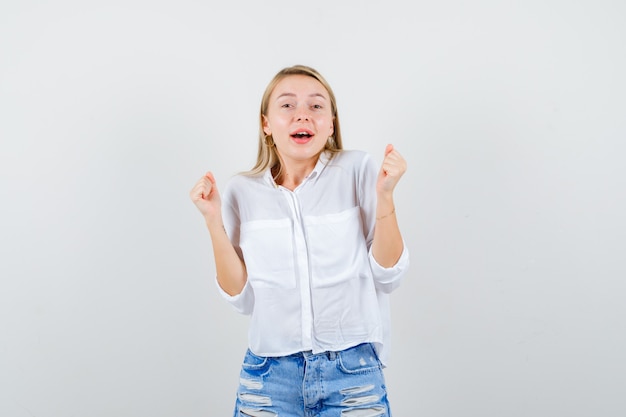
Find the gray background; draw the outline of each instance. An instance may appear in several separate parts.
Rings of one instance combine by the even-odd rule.
[[[267,82],[283,66],[301,63],[320,69],[336,91],[346,148],[367,150],[380,163],[386,142],[391,142],[404,154],[410,166],[396,193],[400,223],[412,256],[412,268],[402,287],[393,296],[393,357],[386,376],[396,417],[626,416],[626,329],[624,245],[626,104],[626,7],[623,1],[343,1],[294,2],[290,1],[28,1],[4,0],[0,6],[0,278],[0,415],[4,417],[47,417],[230,416],[246,341],[247,318],[236,314],[216,293],[208,233],[187,192],[207,169],[213,170],[221,187],[232,173],[249,168],[255,159],[258,104]]]

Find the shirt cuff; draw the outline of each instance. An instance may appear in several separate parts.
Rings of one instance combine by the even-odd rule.
[[[399,286],[401,280],[409,266],[409,252],[403,239],[403,250],[396,264],[390,267],[383,267],[375,260],[370,247],[369,258],[371,267],[376,287],[384,292],[390,292]]]
[[[220,295],[229,303],[234,307],[237,312],[244,314],[250,314],[252,309],[253,303],[252,291],[247,280],[245,286],[240,293],[235,295],[231,295],[225,292],[220,285],[216,276],[215,281],[218,290]]]

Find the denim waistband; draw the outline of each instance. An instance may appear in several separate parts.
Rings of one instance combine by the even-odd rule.
[[[342,352],[346,352],[356,348],[363,345],[371,345],[371,343],[363,343],[338,351],[326,351],[314,354],[311,350],[303,351],[284,356],[287,357],[298,357],[311,358],[317,356],[326,356],[330,360],[335,360],[338,353]]]

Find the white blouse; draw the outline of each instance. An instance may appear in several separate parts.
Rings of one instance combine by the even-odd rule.
[[[373,343],[383,364],[387,361],[390,323],[388,294],[397,287],[409,264],[407,245],[395,266],[385,269],[375,261],[371,252],[376,212],[376,185],[378,170],[368,154],[361,151],[342,151],[333,157],[323,153],[311,174],[293,191],[275,184],[269,170],[256,177],[238,175],[231,178],[222,195],[223,218],[226,231],[239,255],[244,259],[248,273],[247,283],[240,294],[231,297],[220,288],[220,293],[241,313],[251,315],[249,331],[249,349],[259,356],[282,356],[309,350],[314,353],[342,350],[364,342]]]

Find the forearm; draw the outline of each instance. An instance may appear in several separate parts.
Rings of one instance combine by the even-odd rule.
[[[377,200],[376,215],[376,222],[372,247],[372,253],[374,258],[378,264],[386,268],[394,266],[402,254],[403,248],[403,241],[398,224],[392,195],[379,195]]]
[[[232,296],[240,293],[246,284],[247,274],[244,262],[240,258],[234,248],[221,222],[212,223],[206,222],[210,233],[215,261],[217,279],[220,286],[226,293]]]

